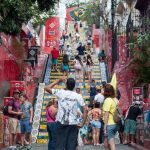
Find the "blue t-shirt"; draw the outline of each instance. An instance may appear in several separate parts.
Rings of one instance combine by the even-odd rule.
[[[32,104],[29,102],[25,102],[25,103],[20,105],[20,109],[23,113],[22,117],[21,115],[21,120],[26,120],[30,119],[30,111],[32,108]]]

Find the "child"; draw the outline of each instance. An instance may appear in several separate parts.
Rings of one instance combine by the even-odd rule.
[[[100,103],[96,102],[95,104],[95,108],[91,110],[88,114],[88,116],[91,121],[92,131],[93,135],[93,139],[94,145],[101,145],[99,144],[99,140],[100,132],[101,124],[100,120],[101,116]]]

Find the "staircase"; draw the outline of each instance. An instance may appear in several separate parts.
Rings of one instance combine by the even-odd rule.
[[[46,106],[50,99],[55,98],[54,96],[49,94],[50,93],[44,92],[43,100],[42,103],[41,112],[41,116],[39,122],[37,137],[34,137],[33,143],[34,142],[36,141],[39,144],[47,144],[48,142],[47,124],[46,119]],[[80,79],[76,80],[76,87],[80,88],[84,99],[86,104],[90,103],[89,102],[89,90],[90,86],[87,79],[86,81],[85,79],[85,83],[83,83],[83,79]],[[96,55],[91,56],[93,57],[94,67],[93,65],[92,79],[94,79],[97,85],[97,86],[101,86],[101,76],[99,64],[98,60]],[[63,74],[60,72],[50,72],[49,77],[50,79],[50,83],[55,81],[56,79],[60,78]],[[71,74],[75,75],[74,74],[74,69],[73,65],[74,57],[73,55],[70,62],[70,66]],[[65,87],[64,83],[59,85],[55,86],[55,88],[60,89]],[[58,65],[59,67],[62,61],[62,57],[64,56],[60,56],[58,60]],[[71,53],[75,54],[74,53],[75,48],[72,47],[73,52]],[[83,36],[82,39],[84,38],[84,35],[81,36]],[[37,133],[37,130],[36,131]]]

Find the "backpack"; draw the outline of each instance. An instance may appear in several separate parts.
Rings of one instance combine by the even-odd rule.
[[[122,118],[121,119],[122,115],[122,111],[117,105],[117,107],[114,113],[113,118],[114,122],[118,125],[120,122]]]
[[[119,129],[124,127],[124,121],[122,109],[121,109],[117,104],[116,109],[114,113],[115,114],[110,113],[113,115],[113,119],[116,124],[117,125]]]
[[[8,103],[7,105],[3,107],[3,113],[6,117],[7,116],[9,115],[8,108]],[[12,106],[14,106],[14,102],[15,103],[13,99],[12,101]]]
[[[90,89],[90,96],[95,96],[97,93],[96,86],[91,86]]]

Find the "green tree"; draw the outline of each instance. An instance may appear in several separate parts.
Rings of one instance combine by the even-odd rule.
[[[34,18],[33,20],[37,25],[41,23],[51,15],[53,14],[53,10],[54,6],[57,1],[58,0],[4,0],[0,2],[0,32],[5,32],[3,33],[13,35],[17,35],[19,34],[23,23],[27,23],[30,19]],[[42,14],[46,15],[42,17],[41,16]]]
[[[109,27],[108,26],[108,22],[107,18],[108,14],[105,14],[107,13],[103,10],[101,9],[105,9],[100,6],[102,5],[99,0],[95,0],[94,2],[90,1],[89,2],[89,3],[85,5],[85,12],[83,16],[82,15],[81,20],[86,21],[88,26],[93,26],[91,25],[96,24],[96,27],[99,28],[100,26],[100,21],[103,21],[105,26]],[[101,18],[102,20],[99,19]]]

